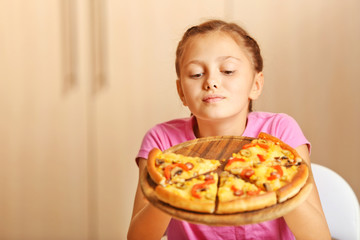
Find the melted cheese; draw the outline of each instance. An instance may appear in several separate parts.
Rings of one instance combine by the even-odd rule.
[[[231,201],[231,200],[246,196],[246,192],[251,191],[257,191],[258,187],[253,184],[246,182],[243,180],[232,175],[231,176],[222,178],[220,180],[220,186],[218,192],[219,201]],[[233,186],[237,189],[244,191],[244,194],[240,196],[235,196],[232,188]]]
[[[186,181],[182,183],[176,183],[170,184],[165,187],[166,190],[177,194],[187,199],[194,199],[192,200],[198,199],[193,196],[191,192],[194,185],[199,184],[201,184],[205,182],[205,176],[202,175],[197,178],[194,178],[190,180]],[[215,182],[211,184],[206,185],[206,190],[201,191],[197,191],[197,193],[201,196],[201,200],[202,199],[212,200],[215,201],[216,197],[217,190],[218,174],[214,173],[209,174],[212,175]]]
[[[205,159],[198,157],[192,157],[184,156],[179,154],[171,153],[164,153],[159,156],[159,160],[165,161],[157,167],[157,171],[164,176],[164,169],[168,166],[175,163],[182,163],[184,164],[189,163],[193,163],[193,168],[187,171],[185,170],[182,171],[181,174],[173,176],[171,180],[173,182],[183,182],[188,179],[204,174],[217,169],[221,164],[219,160],[209,159]]]

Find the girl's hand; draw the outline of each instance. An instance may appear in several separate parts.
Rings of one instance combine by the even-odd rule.
[[[140,185],[138,181],[138,184],[134,203],[132,216],[128,232],[127,239],[145,239],[149,240],[154,239],[159,239],[163,236],[170,221],[171,217],[153,206],[149,203],[143,194]],[[145,167],[147,163],[147,159],[143,159],[139,158],[139,177],[145,171]]]
[[[312,173],[311,171],[309,177],[310,182],[314,184],[312,190],[312,191],[306,201],[294,210],[288,214],[284,216],[286,222],[289,227],[297,239],[331,239],[330,232],[322,209],[320,200],[319,196],[313,177]],[[311,165],[308,148],[306,145],[302,145],[296,148],[296,149],[299,154],[308,165],[311,170]]]

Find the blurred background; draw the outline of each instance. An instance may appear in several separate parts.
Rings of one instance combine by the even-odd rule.
[[[265,88],[262,97],[255,104],[255,110],[287,113],[295,118],[312,144],[312,161],[329,167],[344,177],[360,197],[359,156],[360,138],[360,64],[360,0],[287,0],[254,0],[250,1],[230,0],[130,0],[0,0],[0,239],[10,240],[65,240],[92,239],[96,240],[125,239],[131,215],[138,174],[135,158],[145,132],[156,123],[190,115],[177,96],[175,81],[176,77],[174,66],[176,45],[186,29],[205,20],[217,18],[236,22],[245,28],[259,42],[264,59]]]

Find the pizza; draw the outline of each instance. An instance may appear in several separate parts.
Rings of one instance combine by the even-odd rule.
[[[170,152],[163,152],[155,147],[149,154],[147,165],[147,169],[151,179],[156,183],[155,194],[159,200],[174,207],[190,211],[220,214],[238,213],[262,209],[284,202],[296,195],[306,183],[309,173],[308,167],[294,149],[279,139],[265,133],[260,133],[258,137],[243,145],[240,150],[235,152],[227,159],[206,159],[199,157],[192,157]]]
[[[156,193],[158,198],[162,201],[168,203],[173,206],[176,207],[192,211],[201,212],[207,212],[211,213],[215,211],[215,206],[217,193],[218,183],[218,175],[212,172],[205,175],[201,175],[190,179],[186,181],[166,185],[165,187],[161,186],[156,186]]]
[[[183,182],[189,179],[211,172],[215,170],[220,166],[220,162],[215,159],[211,160],[205,159],[198,157],[190,157],[177,154],[173,153],[163,153],[160,149],[155,148],[150,151],[147,166],[149,174],[154,181],[158,184],[165,186],[168,184]]]

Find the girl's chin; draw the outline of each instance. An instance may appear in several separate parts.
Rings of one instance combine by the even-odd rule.
[[[219,111],[217,112],[212,111],[211,113],[194,113],[193,111],[193,114],[197,119],[205,121],[211,121],[230,120],[238,120],[239,118],[243,118],[247,116],[247,111],[243,113],[239,113]]]
[[[205,121],[219,121],[227,119],[230,119],[231,117],[230,115],[220,114],[212,114],[210,115],[198,115],[197,118],[202,120]]]

